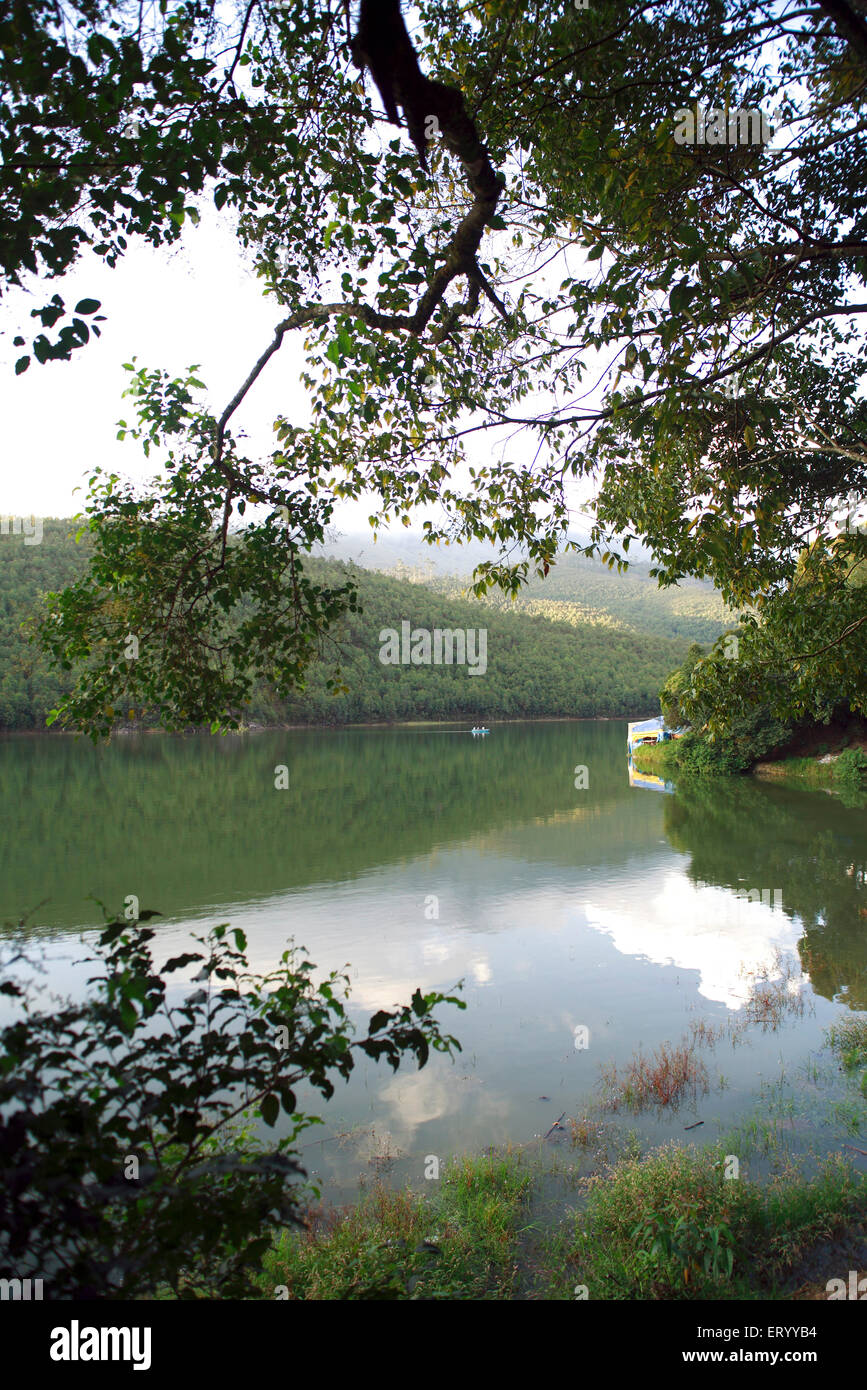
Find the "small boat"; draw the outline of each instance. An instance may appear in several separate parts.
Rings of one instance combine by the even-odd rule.
[[[474,726],[470,732],[474,735],[485,735],[490,733],[490,730],[487,728]]]
[[[627,753],[630,755],[644,744],[656,744],[681,737],[685,731],[684,729],[671,730],[666,726],[663,718],[660,716],[649,720],[629,723],[627,734]]]

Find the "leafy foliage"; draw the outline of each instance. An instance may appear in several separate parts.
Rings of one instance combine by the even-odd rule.
[[[826,547],[818,540],[803,556],[794,581],[764,602],[760,615],[745,613],[736,632],[722,636],[708,655],[694,647],[680,671],[673,674],[661,692],[662,707],[670,722],[687,723],[711,740],[739,739],[761,730],[765,747],[753,746],[754,759],[782,740],[786,726],[802,721],[827,722],[838,712],[867,713],[867,686],[863,677],[867,655],[867,614],[864,610],[864,580],[867,575],[859,538],[844,537]],[[842,630],[846,641],[837,640]]]
[[[834,770],[835,774],[835,780],[842,786],[850,791],[855,792],[867,787],[867,755],[860,749],[847,749],[839,756]]]
[[[735,0],[660,0],[625,16],[619,3],[460,7],[451,0],[425,0],[412,15],[409,60],[438,113],[426,170],[404,135],[383,129],[355,65],[344,0],[296,0],[220,14],[203,0],[165,1],[146,23],[135,6],[79,0],[73,24],[56,27],[50,5],[14,3],[5,21],[0,148],[13,174],[0,214],[9,284],[59,275],[89,246],[113,264],[132,236],[168,242],[204,195],[232,214],[240,241],[281,313],[272,337],[222,412],[177,407],[188,385],[139,373],[139,395],[163,443],[176,427],[189,438],[180,462],[139,497],[96,478],[89,524],[98,540],[93,588],[56,607],[53,651],[84,666],[78,714],[95,735],[104,732],[105,669],[119,658],[107,608],[115,599],[138,619],[165,623],[165,638],[142,683],[177,728],[186,724],[192,692],[178,655],[192,632],[194,656],[214,647],[217,672],[199,660],[201,718],[231,722],[245,690],[223,620],[244,594],[262,605],[264,630],[276,616],[275,669],[295,681],[326,616],[310,592],[280,608],[272,580],[252,573],[281,559],[273,516],[285,506],[301,553],[338,499],[375,496],[373,524],[427,507],[429,540],[475,538],[495,545],[498,557],[478,566],[475,591],[517,593],[528,578],[547,574],[571,524],[568,486],[574,478],[596,486],[594,532],[584,550],[621,569],[634,537],[651,547],[665,585],[689,574],[713,578],[725,598],[768,629],[773,690],[761,694],[777,717],[827,705],[830,691],[863,699],[864,596],[846,583],[845,570],[866,557],[867,536],[855,529],[838,548],[839,509],[867,496],[862,303],[867,253],[863,111],[867,26],[852,8],[823,2],[797,16]],[[254,383],[287,338],[305,339],[307,421],[277,420],[275,453],[265,464],[239,458],[230,425]],[[726,113],[723,140],[679,139],[684,114],[701,106]],[[36,357],[66,356],[88,335],[86,302],[54,344],[41,335]],[[777,134],[741,140],[738,113],[762,115]],[[738,672],[731,703],[741,703],[758,661]],[[229,523],[244,528],[237,556],[227,557]],[[63,306],[54,300],[36,315],[55,328]],[[805,544],[815,548],[807,582],[797,580]],[[268,509],[264,521],[244,517],[249,498]],[[151,544],[137,544],[147,516]]]
[[[198,941],[203,947],[153,966],[154,930],[140,924],[159,914],[143,911],[135,922],[118,919],[107,924],[96,945],[103,972],[90,980],[96,990],[82,1002],[62,1001],[39,1010],[9,968],[27,954],[22,941],[7,947],[2,992],[19,1006],[20,1016],[0,1031],[0,1266],[5,1277],[43,1276],[52,1298],[143,1297],[168,1289],[178,1296],[240,1296],[249,1291],[274,1230],[298,1222],[297,1178],[303,1174],[292,1143],[316,1119],[297,1111],[297,1087],[302,1081],[328,1098],[354,1068],[356,1051],[396,1068],[407,1053],[423,1067],[432,1049],[449,1053],[460,1045],[432,1017],[436,1006],[447,1001],[465,1007],[458,997],[415,991],[409,1006],[374,1014],[365,1036],[355,1041],[342,999],[348,992],[348,978],[334,973],[315,986],[312,963],[293,950],[284,951],[277,969],[260,978],[248,974],[244,932],[220,926]],[[253,1148],[231,1129],[252,1110],[273,1130],[282,1111],[288,1131],[278,1142]],[[183,988],[178,1003],[165,978],[194,966],[199,988]]]
[[[731,1276],[734,1262],[733,1233],[723,1221],[706,1227],[701,1223],[695,1205],[684,1210],[677,1202],[671,1202],[663,1212],[636,1226],[632,1234],[637,1248],[637,1259],[651,1278],[664,1278],[670,1266],[680,1267],[685,1285],[698,1274],[715,1283]]]

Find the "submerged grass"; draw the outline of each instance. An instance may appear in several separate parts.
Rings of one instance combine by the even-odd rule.
[[[837,1056],[845,1070],[852,1071],[862,1066],[867,1066],[867,1017],[854,1017],[845,1019],[826,1030],[825,1035],[826,1043]]]
[[[663,1043],[653,1054],[635,1053],[625,1067],[601,1067],[602,1100],[560,1126],[572,1141],[560,1159],[543,1143],[452,1160],[422,1191],[391,1190],[380,1183],[347,1208],[311,1210],[305,1230],[278,1235],[265,1257],[261,1289],[263,1299],[318,1300],[684,1300],[755,1300],[827,1296],[826,1281],[839,1275],[843,1240],[867,1237],[867,1183],[842,1148],[867,1117],[861,1096],[867,1093],[867,1070],[856,1096],[831,1104],[842,1149],[807,1176],[789,1148],[796,1129],[806,1123],[796,1099],[784,1093],[784,1078],[762,1092],[762,1114],[744,1120],[730,1135],[705,1148],[673,1143],[642,1155],[638,1139],[601,1112],[675,1107],[708,1090],[707,1072],[697,1052],[726,1036],[734,1043],[748,1024],[776,1028],[787,1012],[804,1008],[793,970],[780,970],[776,983],[761,971],[739,1020],[731,1026],[697,1019],[679,1044]],[[867,1066],[867,1017],[848,1017],[825,1032],[827,1045],[850,1073]],[[771,1160],[772,1172],[759,1181],[740,1172],[749,1153]]]
[[[677,1044],[664,1043],[651,1055],[646,1055],[639,1049],[621,1071],[614,1063],[601,1065],[600,1076],[604,1107],[615,1111],[624,1106],[635,1112],[652,1107],[677,1107],[688,1099],[693,1100],[709,1091],[708,1071],[696,1051],[696,1036],[694,1032],[692,1038],[684,1038]]]
[[[750,993],[742,1011],[738,1027],[742,1028],[755,1024],[761,1025],[762,1031],[776,1031],[788,1015],[800,1017],[805,1013],[806,1002],[803,990],[803,975],[800,964],[776,950],[773,964],[749,971],[741,971],[741,976],[749,981]]]

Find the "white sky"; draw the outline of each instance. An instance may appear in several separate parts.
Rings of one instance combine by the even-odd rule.
[[[205,210],[199,228],[189,227],[176,248],[154,248],[135,242],[113,271],[88,252],[70,274],[54,281],[42,281],[29,296],[21,292],[8,296],[2,352],[3,385],[0,436],[4,466],[0,511],[7,514],[68,515],[81,507],[82,494],[72,495],[95,463],[143,479],[154,473],[154,459],[146,460],[135,442],[116,440],[118,419],[134,420],[133,402],[121,398],[130,378],[121,365],[136,355],[140,366],[165,367],[173,376],[198,363],[213,406],[222,410],[268,342],[280,315],[278,306],[264,298],[259,281],[246,268],[227,219]],[[10,375],[10,365],[24,349],[13,349],[11,339],[22,324],[29,343],[29,309],[47,303],[53,292],[61,293],[69,309],[83,296],[99,299],[106,317],[101,338],[76,351],[70,362],[35,363],[19,378]],[[260,422],[265,443],[274,417],[283,410],[292,416],[305,400],[297,381],[302,352],[288,341],[250,393],[240,423]]]

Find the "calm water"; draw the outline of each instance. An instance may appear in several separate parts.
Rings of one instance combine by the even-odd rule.
[[[599,1067],[680,1039],[697,1018],[718,1025],[739,1021],[756,979],[788,960],[792,1009],[775,1031],[756,1024],[704,1051],[712,1089],[680,1110],[628,1119],[647,1139],[711,1140],[750,1116],[773,1121],[787,1143],[823,1151],[858,1134],[857,1105],[823,1046],[823,1029],[850,1010],[867,1009],[867,811],[847,808],[830,796],[740,779],[662,792],[629,785],[623,721],[500,725],[484,740],[438,727],[269,733],[234,739],[125,737],[102,749],[63,737],[8,738],[0,742],[3,778],[0,919],[10,920],[38,904],[32,930],[47,937],[52,987],[75,990],[82,980],[79,933],[101,920],[89,894],[117,910],[128,893],[161,912],[158,959],[175,952],[193,928],[224,920],[245,928],[253,967],[271,968],[292,936],[324,971],[350,965],[354,1018],[407,1001],[415,987],[449,989],[463,978],[467,1011],[443,1010],[440,1017],[464,1046],[455,1063],[436,1056],[422,1072],[363,1064],[321,1112],[327,1123],[307,1136],[306,1161],[335,1196],[377,1171],[377,1158],[393,1154],[395,1179],[421,1177],[424,1157],[528,1140],[599,1098]],[[737,889],[764,892],[766,902],[738,901]],[[277,765],[288,767],[289,789],[274,788]],[[587,1049],[574,1046],[577,1026],[590,1029]],[[575,788],[578,765],[587,767],[589,786]]]

